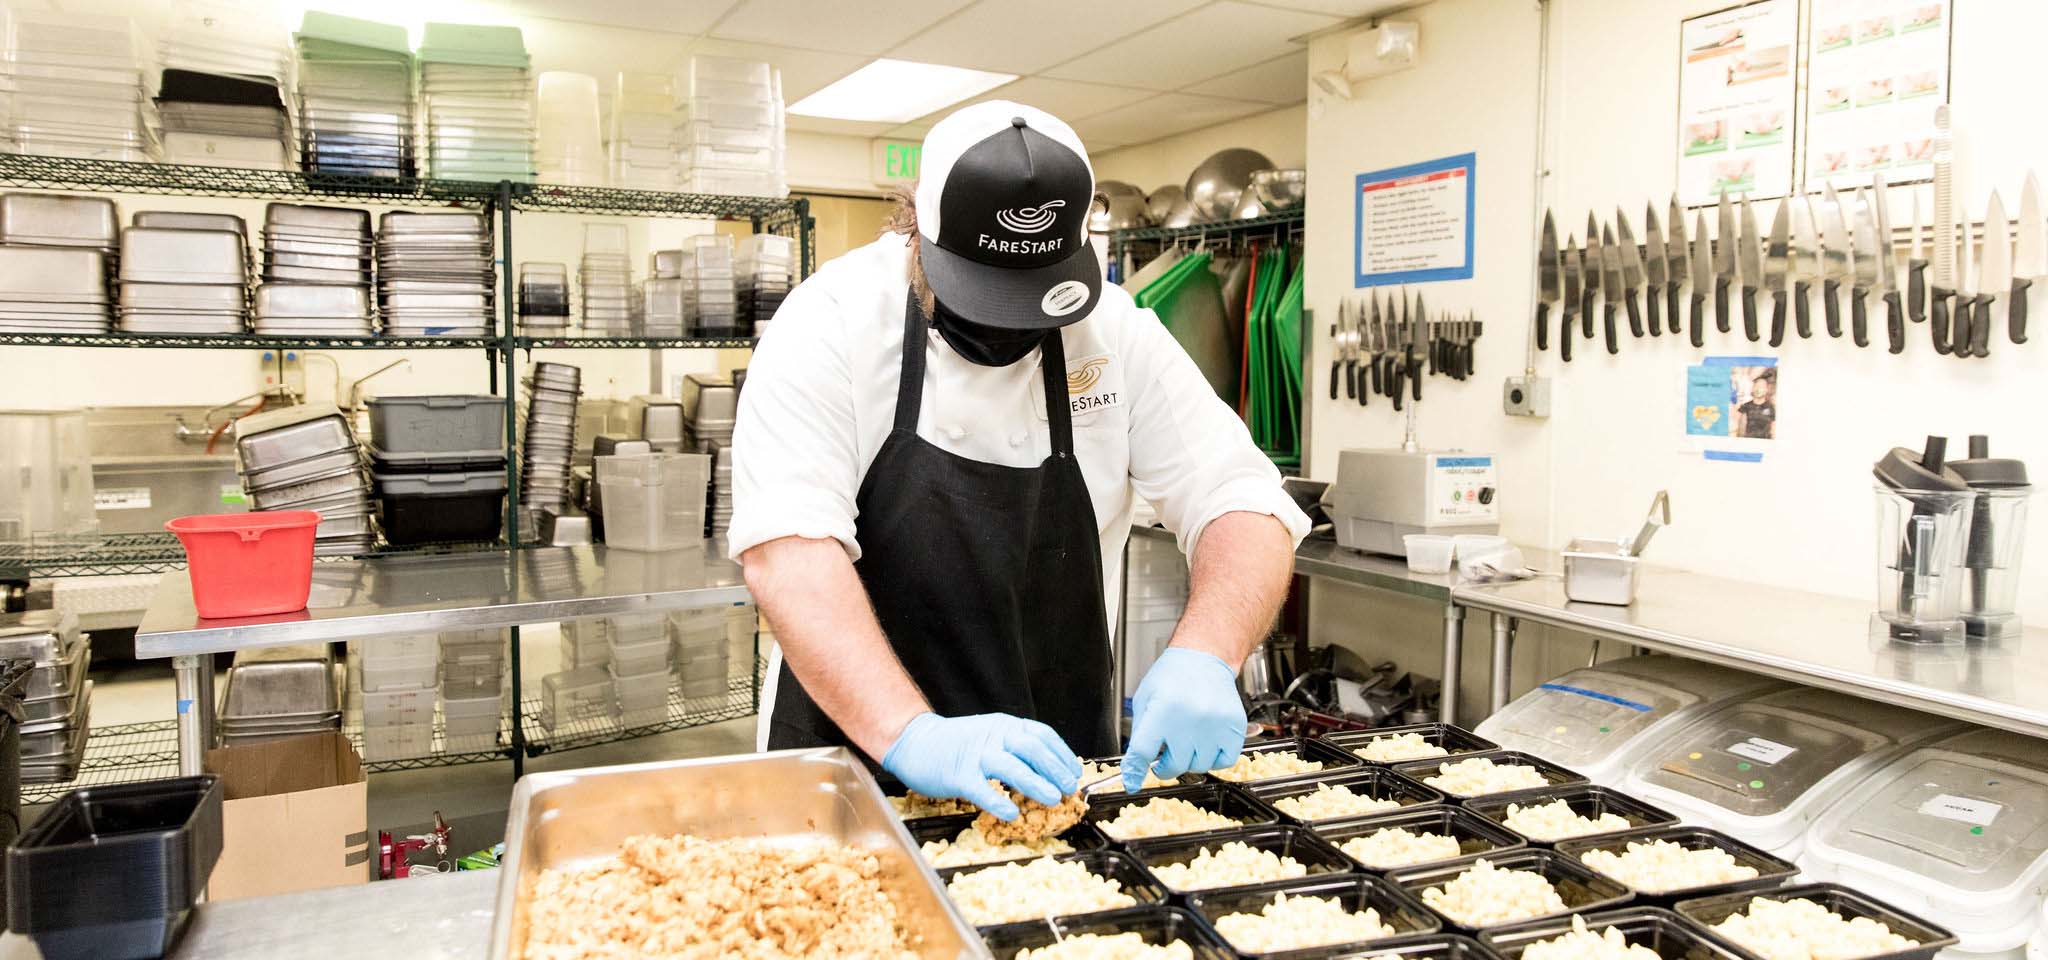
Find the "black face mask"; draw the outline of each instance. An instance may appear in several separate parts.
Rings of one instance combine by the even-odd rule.
[[[997,367],[1008,366],[1022,359],[1041,343],[1050,331],[1043,330],[1014,330],[977,324],[950,312],[943,304],[937,304],[933,326],[949,345],[963,357],[978,365]]]

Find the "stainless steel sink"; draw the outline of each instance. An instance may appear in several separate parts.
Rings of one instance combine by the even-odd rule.
[[[98,518],[102,534],[159,533],[165,521],[180,516],[245,510],[235,469],[232,434],[225,435],[207,452],[206,406],[132,406],[91,408],[87,413]]]

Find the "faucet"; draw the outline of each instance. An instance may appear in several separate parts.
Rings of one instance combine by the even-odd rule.
[[[348,402],[343,410],[353,413],[361,404],[363,385],[372,379],[398,367],[410,368],[410,360],[406,358],[400,358],[377,369],[353,381],[349,391]]]

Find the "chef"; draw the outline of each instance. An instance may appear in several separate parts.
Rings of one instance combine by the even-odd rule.
[[[923,144],[921,182],[880,238],[825,265],[788,296],[752,359],[736,417],[730,550],[775,634],[759,732],[767,749],[849,744],[913,790],[934,798],[963,798],[1007,820],[1019,810],[989,778],[1047,805],[1076,790],[1082,758],[1119,754],[1111,638],[1135,498],[1146,498],[1192,560],[1191,594],[1170,646],[1147,671],[1133,698],[1133,737],[1120,769],[1126,790],[1138,789],[1149,766],[1163,777],[1231,765],[1241,750],[1246,722],[1235,671],[1270,628],[1291,577],[1293,550],[1310,525],[1242,425],[1155,316],[1103,278],[1084,226],[1094,195],[1094,174],[1081,141],[1065,122],[1032,107],[997,100],[962,108],[935,126]]]

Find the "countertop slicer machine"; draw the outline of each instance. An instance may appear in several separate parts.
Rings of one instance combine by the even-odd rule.
[[[1340,451],[1337,476],[1324,495],[1323,505],[1332,520],[1337,541],[1343,547],[1392,556],[1405,556],[1404,534],[1473,535],[1497,534],[1499,528],[1497,459],[1491,455],[1457,451],[1423,451],[1411,445],[1404,449],[1348,449]]]

